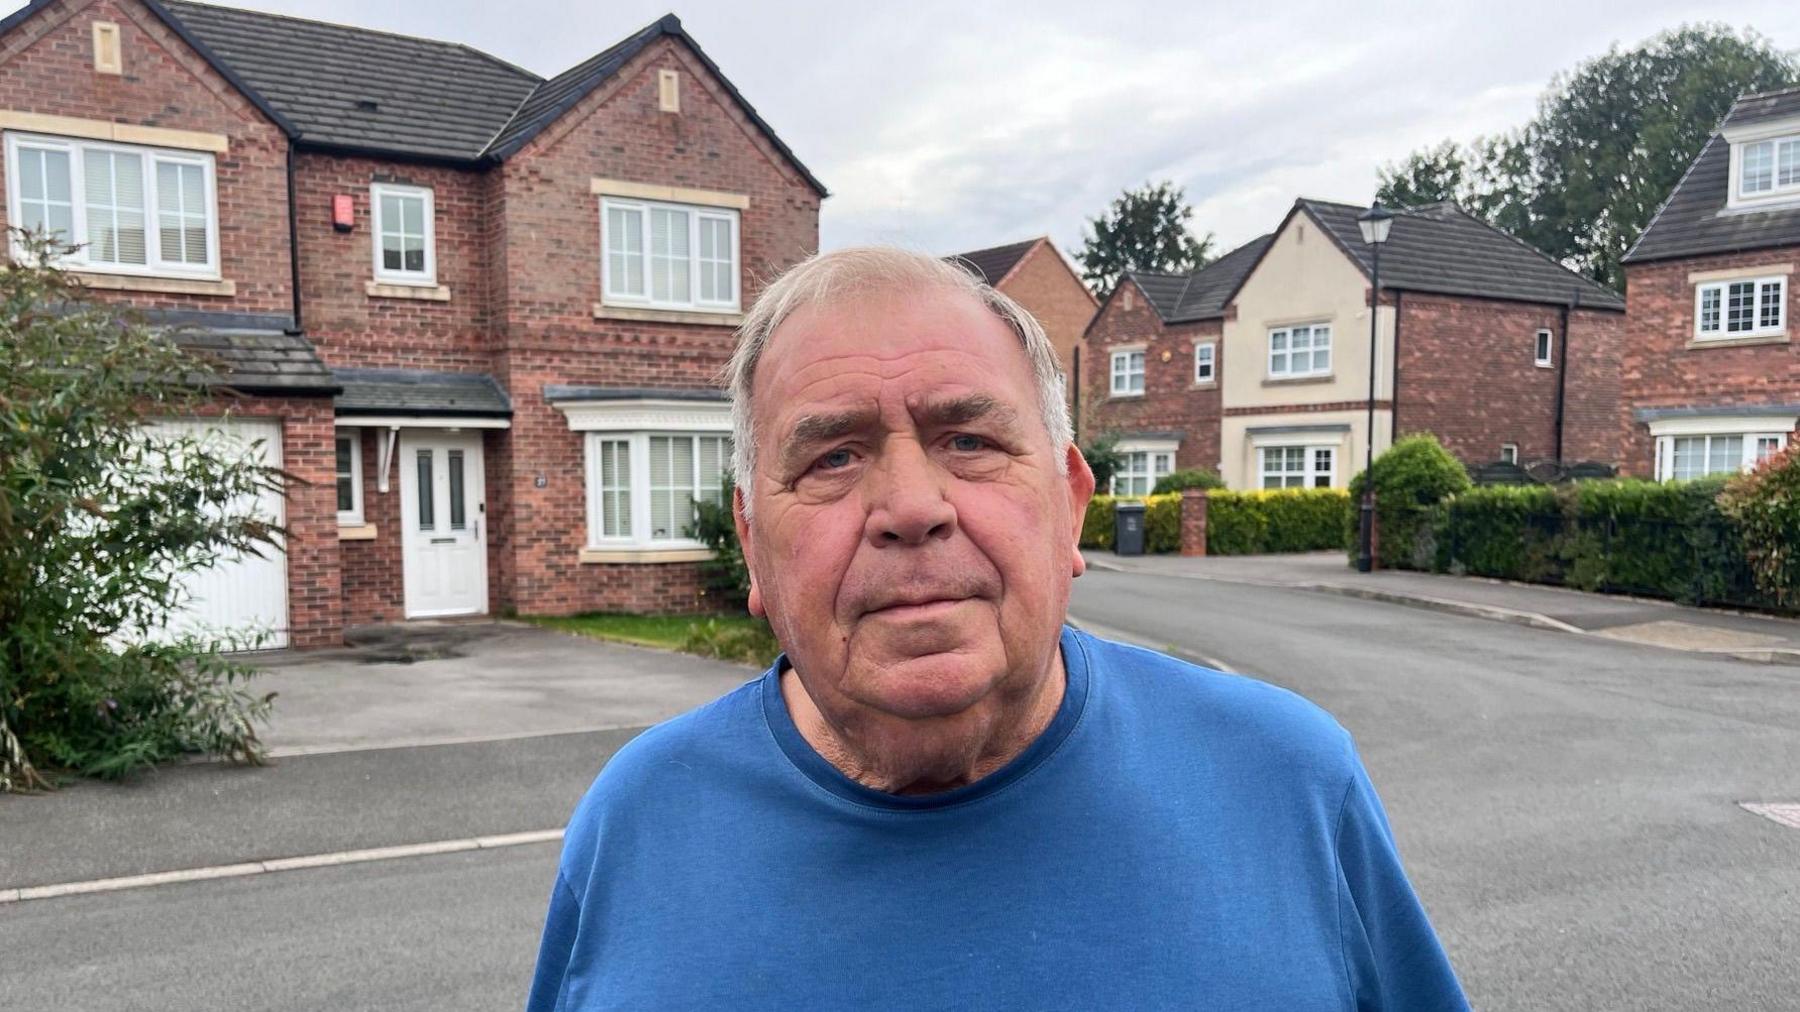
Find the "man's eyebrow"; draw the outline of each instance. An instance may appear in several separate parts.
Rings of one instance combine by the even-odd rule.
[[[986,418],[1008,428],[1017,422],[1018,412],[1011,406],[987,394],[972,394],[960,397],[930,399],[921,404],[912,412],[917,423],[927,428],[955,426]]]
[[[805,462],[814,447],[864,428],[873,423],[876,417],[875,411],[868,409],[853,409],[848,411],[805,415],[798,419],[782,442],[781,459],[785,471]]]

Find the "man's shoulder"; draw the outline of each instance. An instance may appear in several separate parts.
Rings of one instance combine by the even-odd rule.
[[[1357,762],[1348,732],[1323,708],[1294,692],[1265,681],[1200,665],[1159,651],[1079,633],[1096,683],[1125,713],[1153,726],[1156,737],[1183,748],[1204,743],[1212,749],[1274,760],[1337,780],[1351,771]]]

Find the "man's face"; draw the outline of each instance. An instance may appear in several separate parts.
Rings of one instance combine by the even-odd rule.
[[[1094,480],[1077,450],[1053,444],[1043,425],[1029,360],[1016,333],[971,296],[947,290],[869,293],[837,306],[798,312],[778,326],[756,369],[752,418],[759,446],[752,486],[739,492],[753,505],[754,522],[739,525],[753,579],[751,610],[768,616],[808,695],[832,729],[880,766],[954,766],[1039,690],[1053,662],[1073,576],[1083,567],[1075,542]]]

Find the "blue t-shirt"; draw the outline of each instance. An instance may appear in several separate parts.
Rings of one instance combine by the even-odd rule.
[[[1051,726],[1009,765],[967,787],[929,796],[889,796],[846,778],[805,743],[786,710],[777,682],[784,662],[719,700],[646,731],[611,759],[570,820],[528,1005],[529,1010],[652,1009],[1466,1009],[1466,1000],[1400,864],[1384,814],[1346,732],[1320,709],[1288,691],[1064,628],[1060,641],[1068,688]]]

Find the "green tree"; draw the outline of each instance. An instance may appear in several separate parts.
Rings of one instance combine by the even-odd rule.
[[[1135,270],[1176,273],[1196,270],[1212,260],[1213,234],[1196,239],[1187,225],[1193,214],[1182,189],[1167,181],[1124,191],[1101,216],[1089,219],[1082,247],[1072,255],[1082,268],[1084,279],[1099,292],[1110,292],[1124,271]]]
[[[1603,284],[1623,289],[1622,259],[1740,94],[1789,86],[1800,79],[1800,62],[1753,31],[1736,32],[1722,25],[1696,25],[1662,33],[1632,49],[1614,48],[1553,79],[1532,120],[1516,131],[1458,146],[1451,142],[1424,149],[1380,170],[1380,199],[1403,206],[1451,197],[1496,225]]]
[[[263,754],[253,725],[267,713],[273,695],[255,698],[239,684],[255,672],[227,652],[252,640],[170,632],[170,619],[185,601],[184,576],[238,553],[277,551],[282,532],[255,514],[257,496],[281,488],[284,476],[216,443],[146,430],[144,419],[189,414],[205,394],[194,385],[209,365],[183,352],[166,336],[87,298],[80,287],[44,262],[52,247],[40,237],[26,235],[27,255],[21,265],[0,267],[0,791],[47,788],[58,771],[111,778],[194,750],[256,763]]]
[[[1117,448],[1117,437],[1103,432],[1080,449],[1094,477],[1096,490],[1107,495],[1112,478],[1123,464],[1123,456]]]

